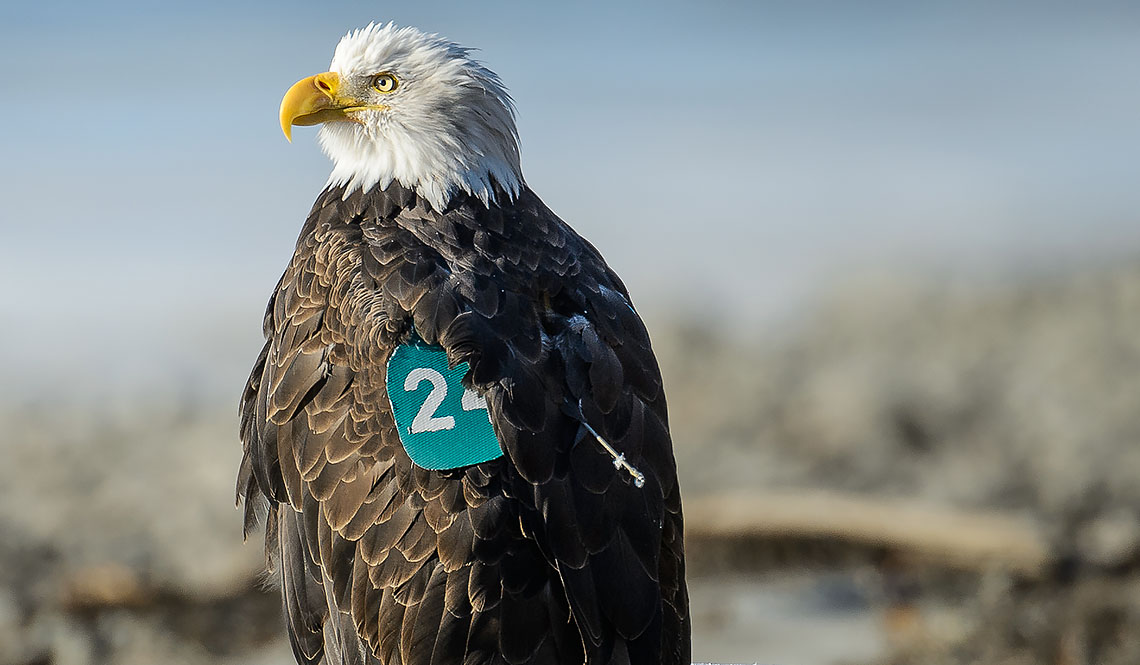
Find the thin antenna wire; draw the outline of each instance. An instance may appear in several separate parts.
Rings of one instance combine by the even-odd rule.
[[[599,443],[613,458],[613,464],[616,469],[624,469],[633,479],[635,487],[640,488],[644,487],[645,483],[645,476],[637,469],[626,460],[624,453],[620,453],[614,448],[586,422],[581,421],[581,423],[596,439]]]

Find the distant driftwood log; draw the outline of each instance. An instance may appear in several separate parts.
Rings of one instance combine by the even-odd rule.
[[[996,567],[1027,577],[1040,577],[1051,559],[1048,542],[1040,527],[1030,520],[994,511],[963,511],[898,499],[873,498],[868,496],[809,491],[788,493],[756,493],[693,497],[685,501],[686,537],[693,540],[786,539],[806,538],[834,540],[858,546],[879,547],[906,556],[954,568],[977,569]]]

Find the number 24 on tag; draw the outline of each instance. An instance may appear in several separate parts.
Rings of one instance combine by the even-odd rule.
[[[415,392],[423,381],[430,382],[432,389],[414,417],[409,429],[412,434],[441,431],[454,429],[456,423],[454,417],[449,415],[437,416],[436,413],[446,398],[448,389],[445,377],[439,371],[426,367],[419,367],[410,371],[404,382],[403,389],[407,392]],[[486,410],[487,406],[484,398],[469,389],[465,388],[461,400],[461,406],[464,411]]]

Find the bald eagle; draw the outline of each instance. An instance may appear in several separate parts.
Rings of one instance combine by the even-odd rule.
[[[684,572],[682,512],[661,378],[648,335],[623,284],[594,247],[548,209],[523,180],[512,100],[498,77],[458,45],[412,28],[373,24],[345,35],[336,47],[330,71],[301,80],[283,98],[280,120],[287,138],[293,125],[320,125],[319,141],[335,166],[315,203],[264,315],[264,343],[241,400],[242,461],[237,482],[247,533],[265,516],[268,563],[280,585],[289,637],[298,663],[675,665],[690,662],[690,627]]]

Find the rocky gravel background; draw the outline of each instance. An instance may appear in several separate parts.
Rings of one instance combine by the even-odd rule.
[[[1047,534],[1054,562],[1040,579],[1022,579],[999,570],[955,571],[909,566],[899,575],[894,564],[875,555],[803,557],[795,548],[761,565],[699,566],[693,575],[696,658],[753,653],[748,662],[771,660],[773,635],[748,622],[795,621],[814,630],[832,617],[843,630],[815,634],[868,642],[870,651],[789,647],[779,662],[1132,664],[1140,662],[1140,264],[1011,280],[949,284],[906,277],[852,280],[807,315],[751,335],[684,320],[651,326],[668,386],[678,461],[688,497],[727,491],[821,489],[973,509],[1001,509],[1031,518]],[[240,453],[236,435],[236,399],[156,395],[84,405],[33,395],[21,396],[2,408],[0,483],[0,665],[131,663],[289,663],[275,596],[260,589],[261,547],[242,543],[232,484]],[[715,651],[729,625],[739,626],[737,652]],[[724,601],[732,586],[756,585],[750,601]],[[799,599],[785,605],[768,603],[776,597]]]

